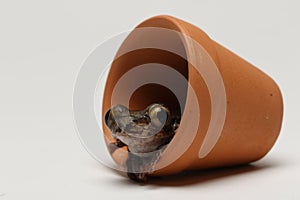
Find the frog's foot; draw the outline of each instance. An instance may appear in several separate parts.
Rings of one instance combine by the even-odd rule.
[[[137,182],[144,183],[147,181],[147,173],[132,173],[128,172],[127,175],[130,179]]]

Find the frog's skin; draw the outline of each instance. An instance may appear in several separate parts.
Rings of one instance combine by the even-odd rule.
[[[174,113],[178,113],[170,111],[168,108],[161,104],[152,104],[144,110],[140,111],[131,111],[122,105],[116,105],[106,112],[105,117],[105,123],[111,131],[112,136],[117,140],[109,145],[111,153],[118,148],[125,146],[127,146],[129,151],[126,163],[129,178],[139,181],[145,181],[147,173],[152,171],[155,164],[158,160],[163,149],[172,139],[179,124],[180,119],[180,115]]]

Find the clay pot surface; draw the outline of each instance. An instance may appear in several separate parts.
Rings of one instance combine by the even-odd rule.
[[[283,113],[283,103],[281,93],[276,83],[265,73],[235,54],[214,41],[205,33],[196,26],[171,16],[156,16],[143,22],[135,28],[121,46],[111,67],[105,88],[102,117],[113,104],[128,104],[130,109],[143,109],[153,102],[163,103],[172,108],[181,106],[182,112],[180,125],[174,137],[162,154],[154,170],[150,175],[168,175],[191,169],[201,169],[236,165],[248,163],[258,160],[267,154],[274,144],[280,132]],[[182,82],[178,90],[183,100],[176,99],[176,95],[169,91],[167,87],[156,84],[147,84],[138,88],[128,99],[126,87],[131,84],[137,84],[141,77],[136,76],[122,84],[122,88],[116,92],[115,88],[121,78],[128,72],[138,66],[151,63],[156,63],[172,68],[187,80]],[[126,147],[121,150],[115,151],[112,155],[117,164],[124,167],[127,158]],[[164,49],[146,48],[148,43],[155,43],[176,49],[186,59],[173,52]],[[110,131],[102,121],[107,144],[113,141]],[[181,34],[159,35],[153,27],[159,30],[169,30]],[[151,30],[141,34],[136,32],[144,28]],[[189,39],[196,41],[200,48],[192,44]],[[213,75],[218,72],[218,76]]]

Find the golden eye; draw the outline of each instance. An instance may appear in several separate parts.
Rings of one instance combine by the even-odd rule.
[[[169,113],[170,115],[170,113],[168,109],[163,106],[158,104],[154,104],[154,105],[150,107],[149,112],[149,116],[151,120],[151,124],[152,124],[158,128],[164,128],[162,127],[168,123]]]

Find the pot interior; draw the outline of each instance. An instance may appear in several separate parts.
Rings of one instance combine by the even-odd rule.
[[[177,114],[183,114],[186,101],[188,84],[188,64],[185,49],[181,37],[177,32],[160,28],[139,28],[132,31],[121,46],[111,67],[105,90],[105,102],[104,109],[108,109],[112,106],[118,104],[126,105],[132,110],[142,110],[151,104],[156,103],[163,104]]]

